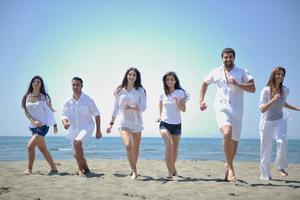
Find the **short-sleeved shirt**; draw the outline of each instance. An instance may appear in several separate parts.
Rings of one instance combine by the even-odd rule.
[[[180,100],[185,98],[186,97],[185,92],[181,89],[176,89],[170,94],[169,95],[163,94],[160,97],[160,101],[162,102],[163,106],[161,117],[161,120],[169,124],[180,124],[181,122],[181,116],[179,108],[177,106],[176,102],[174,98],[180,99]]]
[[[232,84],[228,84],[225,74],[224,64],[223,65],[213,70],[207,75],[205,76],[204,81],[205,83],[210,84],[214,83],[216,87],[216,92],[215,103],[214,107],[216,112],[227,112],[234,116],[243,116],[243,98],[244,90],[239,87]],[[228,77],[231,77],[240,83],[246,83],[253,79],[249,72],[245,69],[234,66],[228,74]]]
[[[271,106],[267,111],[262,114],[264,119],[268,121],[273,121],[283,118],[283,108],[286,102],[287,97],[289,93],[289,89],[287,87],[283,87],[283,92],[280,98],[272,105]],[[271,87],[267,86],[263,88],[261,92],[259,105],[261,106],[262,105],[268,103],[271,99],[271,95],[270,88]]]
[[[140,131],[143,130],[143,123],[142,114],[146,109],[146,94],[144,89],[140,87],[141,88],[135,89],[137,88],[133,88],[129,91],[128,91],[124,88],[123,88],[115,94],[115,98],[114,109],[112,115],[114,117],[116,117],[119,113],[121,120],[120,118],[120,123],[119,127],[131,129]],[[126,104],[127,105],[137,106],[139,109],[139,111],[135,111],[130,109],[125,109]]]
[[[93,131],[95,124],[93,117],[100,116],[100,113],[93,99],[92,99],[88,96],[86,94],[82,93],[78,101],[77,101],[73,98],[67,100],[63,107],[62,119],[66,119],[70,122],[70,126],[68,130],[67,138],[72,139],[82,130],[86,130],[90,132],[94,132]]]

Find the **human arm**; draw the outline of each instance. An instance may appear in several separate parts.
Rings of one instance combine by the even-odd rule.
[[[240,83],[236,81],[236,80],[231,77],[229,78],[228,79],[228,83],[236,86],[248,92],[253,93],[254,93],[256,89],[255,87],[254,80],[252,79],[250,80],[245,83]]]
[[[101,128],[101,120],[100,115],[98,115],[95,117],[96,127],[96,138],[98,139],[102,137]]]
[[[299,111],[300,111],[300,107],[298,107],[291,105],[286,102],[284,106],[285,107],[292,110]]]
[[[65,129],[68,129],[70,126],[67,115],[68,111],[67,104],[65,103],[63,107],[62,118],[61,116],[62,120],[62,123]]]
[[[116,118],[117,117],[112,116],[111,120],[107,129],[106,128],[106,133],[109,133],[107,134],[111,133],[111,130],[114,124],[114,122]]]
[[[204,81],[201,85],[200,90],[200,96],[199,100],[200,110],[203,111],[207,108],[207,105],[204,99],[205,99],[206,92],[208,87],[208,84],[205,82]]]
[[[161,99],[159,102],[159,116],[156,120],[156,122],[160,122],[161,120],[161,115],[163,107],[163,104]]]

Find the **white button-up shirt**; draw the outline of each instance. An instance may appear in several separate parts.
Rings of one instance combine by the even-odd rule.
[[[143,124],[142,115],[141,115],[146,109],[146,96],[145,91],[143,88],[139,88],[138,90],[134,88],[129,91],[128,91],[124,88],[123,88],[116,94],[115,95],[115,99],[114,108],[112,116],[115,117],[119,114],[121,118],[120,121],[120,127],[122,127],[139,131],[143,130]],[[135,111],[130,109],[125,109],[126,104],[129,105],[137,106],[139,109],[139,111]]]
[[[214,83],[216,87],[215,108],[215,112],[224,112],[222,111],[228,112],[234,116],[243,116],[243,98],[244,90],[239,87],[232,84],[228,84],[227,80],[225,76],[224,65],[223,65],[213,70],[204,78],[204,82],[208,84]],[[245,83],[253,79],[253,78],[247,70],[234,66],[228,74],[228,77],[231,77],[240,83]]]
[[[66,137],[70,139],[74,139],[80,131],[84,129],[85,130],[92,134],[95,125],[93,117],[100,116],[100,113],[94,101],[88,96],[83,93],[82,93],[78,101],[77,101],[73,98],[67,100],[63,107],[62,117],[62,121],[63,119],[67,119],[70,125],[67,136]]]

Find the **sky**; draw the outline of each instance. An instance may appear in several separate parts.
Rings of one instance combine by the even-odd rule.
[[[0,0],[0,63],[2,94],[0,106],[0,136],[29,136],[28,121],[21,108],[21,100],[27,89],[31,78],[36,75],[42,76],[52,100],[53,106],[56,110],[55,117],[58,123],[59,135],[63,137],[66,133],[61,124],[60,115],[63,103],[72,96],[71,79],[75,76],[81,77],[84,82],[83,91],[94,99],[101,113],[101,128],[104,135],[112,114],[114,98],[113,93],[122,80],[125,72],[129,67],[137,67],[142,75],[142,83],[147,92],[147,110],[143,113],[144,125],[143,137],[159,137],[158,124],[154,121],[158,116],[158,105],[159,97],[163,92],[162,76],[168,71],[176,71],[183,88],[189,92],[191,97],[187,104],[187,111],[182,114],[182,137],[217,138],[222,137],[217,127],[213,107],[215,89],[213,85],[209,86],[206,98],[208,108],[204,113],[199,110],[199,89],[205,75],[222,64],[221,51],[228,46],[236,50],[236,66],[248,69],[255,81],[256,93],[245,93],[243,126],[241,138],[259,138],[258,128],[260,113],[258,107],[260,91],[266,84],[272,69],[276,66],[282,66],[288,69],[284,83],[291,91],[287,100],[289,104],[300,106],[299,72],[300,44],[300,0],[257,0],[249,1],[233,0],[229,1],[217,0],[188,0],[184,1],[146,0],[89,0],[85,1],[69,0],[60,1],[32,0]],[[288,124],[288,139],[300,139],[299,124],[300,120],[300,112],[287,110],[290,117]],[[114,126],[112,136],[119,136],[117,126]],[[47,135],[54,136],[51,130]]]

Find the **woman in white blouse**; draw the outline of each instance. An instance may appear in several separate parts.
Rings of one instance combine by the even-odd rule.
[[[24,173],[28,175],[32,173],[33,164],[35,159],[35,147],[37,146],[43,155],[50,166],[48,173],[50,175],[58,173],[57,169],[51,155],[46,146],[45,138],[44,137],[47,133],[49,129],[49,126],[53,125],[54,129],[54,133],[57,133],[57,125],[54,118],[53,113],[54,111],[51,105],[51,101],[50,96],[46,93],[43,80],[40,76],[34,76],[31,81],[27,91],[22,100],[22,107],[27,117],[30,121],[29,129],[32,133],[32,136],[28,143],[27,147],[28,151],[28,166]]]
[[[168,171],[168,178],[172,178],[173,176],[177,176],[177,173],[175,165],[176,159],[177,159],[178,147],[181,134],[181,116],[180,112],[186,112],[186,102],[188,98],[185,90],[181,88],[179,80],[175,72],[167,72],[163,77],[164,94],[160,95],[159,108],[159,117],[156,122],[161,122],[159,126],[160,132],[166,146],[165,159]]]
[[[288,166],[287,155],[286,157],[287,137],[287,122],[284,116],[283,107],[294,110],[300,111],[300,107],[296,107],[291,105],[287,103],[287,97],[289,93],[289,89],[283,85],[284,77],[285,79],[286,70],[282,67],[277,67],[272,70],[267,86],[263,88],[261,93],[260,100],[260,106],[259,106],[261,113],[259,132],[260,130],[260,168],[261,174],[260,179],[267,180],[271,180],[270,166],[271,162],[272,148],[273,135],[274,135],[277,143],[277,152],[275,165],[281,176],[287,176],[288,174],[285,170]]]
[[[133,180],[137,178],[137,170],[136,166],[139,154],[139,149],[141,137],[141,133],[143,129],[143,125],[142,114],[146,109],[146,92],[141,83],[141,76],[139,71],[135,68],[129,68],[126,72],[123,79],[122,84],[117,87],[114,93],[115,97],[115,102],[112,117],[106,132],[110,133],[117,115],[119,114],[121,119],[120,120],[119,129],[125,148],[126,148],[128,160],[132,171],[131,174],[132,175],[131,179]]]

